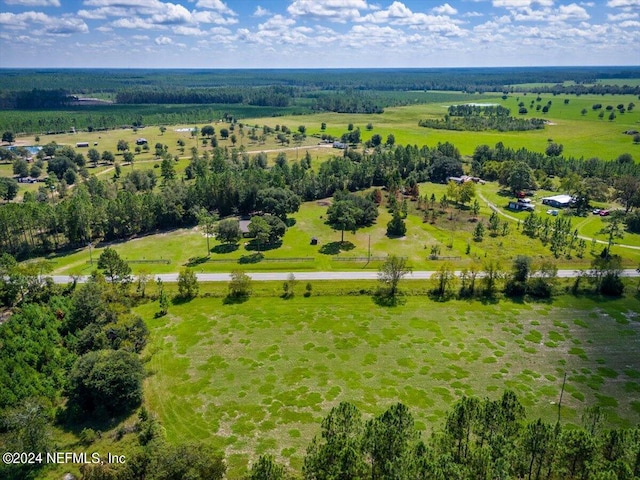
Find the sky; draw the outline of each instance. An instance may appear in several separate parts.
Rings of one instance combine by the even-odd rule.
[[[0,68],[85,67],[144,68],[278,68],[455,67],[611,65],[640,65],[640,0],[567,1],[563,0],[452,0],[446,2],[426,0],[170,0],[0,0]]]

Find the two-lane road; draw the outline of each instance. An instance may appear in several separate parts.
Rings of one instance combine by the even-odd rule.
[[[253,281],[285,281],[293,273],[296,279],[300,281],[323,280],[331,281],[350,280],[375,280],[379,277],[377,271],[311,271],[309,272],[247,272]],[[199,282],[230,282],[230,273],[196,273]],[[435,271],[415,271],[408,274],[403,278],[410,280],[425,280],[431,278]],[[177,282],[178,273],[153,275],[154,280],[160,278],[163,282],[172,283]],[[573,278],[583,273],[575,270],[558,270],[558,278]],[[73,276],[55,275],[51,276],[56,284],[65,284],[73,281]],[[639,277],[640,273],[634,269],[624,269],[621,275],[625,277]],[[77,281],[82,284],[87,280],[88,276],[78,276]],[[456,276],[460,275],[460,271],[455,271]],[[482,271],[478,274],[479,278],[483,276]]]

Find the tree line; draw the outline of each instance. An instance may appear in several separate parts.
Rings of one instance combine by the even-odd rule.
[[[187,89],[174,87],[168,88],[130,88],[117,92],[115,99],[116,103],[123,104],[243,104],[262,106],[287,107],[296,94],[295,88],[283,86],[271,86],[269,87],[243,87],[191,88]]]
[[[608,79],[634,79],[640,77],[640,70],[636,67],[543,67],[472,68],[374,69],[278,69],[204,70],[164,69],[160,71],[152,69],[60,69],[38,70],[5,69],[0,80],[0,89],[4,91],[30,89],[68,89],[74,93],[115,92],[133,86],[161,87],[165,85],[174,85],[178,88],[197,88],[205,84],[213,87],[236,86],[297,86],[322,90],[351,88],[361,90],[445,90],[472,91],[493,89],[497,91],[520,84],[533,83],[548,83],[559,86],[568,81],[572,81],[579,86],[595,84],[599,78],[605,86]]]

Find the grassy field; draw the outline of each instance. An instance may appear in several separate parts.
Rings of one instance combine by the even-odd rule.
[[[376,414],[398,400],[410,406],[424,435],[442,424],[447,409],[462,395],[498,397],[506,387],[515,390],[532,418],[541,417],[551,422],[557,418],[557,402],[564,372],[568,377],[562,411],[563,422],[579,423],[583,408],[595,404],[604,407],[609,425],[632,425],[640,422],[640,364],[637,355],[640,302],[637,297],[604,302],[588,298],[561,297],[552,304],[521,304],[504,301],[497,304],[455,301],[437,304],[423,297],[408,297],[405,304],[391,309],[378,306],[367,296],[313,296],[303,299],[301,284],[298,295],[290,300],[254,297],[242,304],[225,305],[221,298],[200,298],[184,304],[171,306],[168,316],[155,319],[156,302],[136,308],[149,325],[151,336],[146,352],[150,374],[145,386],[146,405],[158,414],[170,441],[204,440],[226,451],[231,477],[237,479],[251,457],[269,452],[300,468],[304,450],[331,407],[344,399],[353,402],[367,414]]]

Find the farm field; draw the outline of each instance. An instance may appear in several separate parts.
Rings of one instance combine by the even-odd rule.
[[[597,404],[605,409],[608,425],[630,426],[640,422],[640,363],[637,359],[640,305],[636,296],[605,302],[589,298],[558,297],[552,304],[455,302],[435,303],[421,296],[406,297],[406,303],[395,308],[380,307],[368,296],[314,296],[305,299],[299,294],[291,299],[253,297],[244,303],[226,305],[221,298],[200,298],[170,307],[168,316],[154,319],[157,303],[143,305],[134,310],[146,320],[151,333],[146,353],[150,375],[145,384],[145,403],[158,415],[170,442],[204,440],[225,451],[231,478],[238,478],[251,457],[270,452],[299,470],[306,445],[319,430],[319,423],[332,406],[343,400],[351,401],[368,414],[377,414],[396,401],[404,402],[414,414],[424,437],[443,423],[445,411],[462,395],[497,398],[506,387],[515,390],[532,418],[557,419],[557,403],[564,373],[568,374],[562,408],[562,421],[579,424],[584,407]]]

